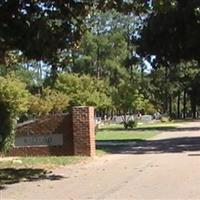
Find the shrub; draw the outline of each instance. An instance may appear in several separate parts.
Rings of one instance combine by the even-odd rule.
[[[54,113],[61,112],[66,109],[66,108],[68,105],[68,97],[62,93],[58,91],[49,89],[50,88],[45,88],[47,89],[44,89],[41,95],[36,95],[31,97],[30,99],[30,103],[29,112],[35,115],[36,116],[42,116],[46,115],[50,113]]]
[[[15,130],[17,122],[17,120],[21,114],[27,111],[28,109],[28,104],[30,95],[28,91],[24,88],[27,86],[13,75],[9,75],[5,77],[0,77],[0,133],[1,137],[0,146],[0,150],[6,151],[11,147],[13,146],[15,134]]]
[[[168,117],[162,116],[160,120],[161,122],[165,123],[170,121],[170,118]]]
[[[128,122],[124,122],[124,125],[125,129],[137,127],[137,122],[138,124],[137,120],[129,120]]]
[[[109,92],[108,87],[109,87],[107,83],[100,80],[96,80],[90,76],[88,75],[84,75],[80,76],[77,74],[60,73],[59,75],[58,73],[58,78],[55,84],[55,89],[63,93],[68,97],[69,97],[69,102],[70,106],[94,106],[98,108],[107,108],[111,106],[112,105],[111,100],[111,99],[108,94]]]
[[[30,101],[29,112],[35,116],[40,116],[48,114],[51,111],[52,107],[52,106],[50,102],[45,100],[45,99],[40,96],[42,95],[33,95],[35,96],[31,96]]]

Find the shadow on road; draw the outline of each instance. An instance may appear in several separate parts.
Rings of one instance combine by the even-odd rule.
[[[200,151],[200,137],[182,137],[178,138],[173,138],[157,140],[123,140],[125,141],[119,140],[101,141],[97,141],[97,149],[100,149],[109,153],[124,154],[146,154],[167,153],[179,153],[187,151]]]
[[[58,175],[53,175],[51,171],[47,171],[43,169],[24,168],[20,169],[12,168],[2,168],[4,169],[0,169],[0,190],[7,188],[5,186],[9,184],[13,184],[21,182],[27,182],[43,180],[52,180],[50,181],[59,180],[65,178],[65,177]]]

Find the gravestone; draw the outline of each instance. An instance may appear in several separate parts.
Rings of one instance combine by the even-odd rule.
[[[141,117],[141,121],[144,122],[151,122],[153,119],[154,118],[150,115],[142,115]]]

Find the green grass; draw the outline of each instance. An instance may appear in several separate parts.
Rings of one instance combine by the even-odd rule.
[[[142,131],[142,133],[138,131],[139,132],[131,131],[101,131],[99,132],[98,132],[96,136],[96,140],[130,140],[143,139],[147,139],[152,137],[158,134],[158,131]]]
[[[70,156],[58,156],[60,157],[52,156],[47,156],[43,157],[43,156],[34,157],[29,156],[31,157],[18,157],[11,160],[5,161],[0,161],[0,169],[8,167],[22,168],[23,167],[50,167],[63,166],[71,164],[75,164],[75,163],[79,162],[85,158],[86,157]]]
[[[170,123],[165,123],[145,124],[139,124],[138,127],[131,129],[125,130],[122,124],[115,124],[105,125],[100,128],[97,132],[96,135],[96,139],[97,141],[102,140],[145,140],[149,138],[153,137],[160,133],[162,131],[168,130],[171,129],[176,129],[179,124],[177,123],[169,122]]]
[[[96,156],[100,157],[105,155],[106,153],[107,152],[103,149],[96,149]]]
[[[179,121],[179,122],[174,121],[176,122],[162,122],[152,123],[146,124],[148,123],[139,125],[138,124],[138,128],[153,127],[176,127],[176,129],[179,125],[184,124]]]

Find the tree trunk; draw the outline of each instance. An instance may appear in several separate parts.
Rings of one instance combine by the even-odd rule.
[[[165,88],[164,103],[164,112],[166,113],[168,110],[168,90],[166,86]],[[165,83],[167,86],[168,80],[168,68],[165,64]]]
[[[4,51],[0,51],[0,65],[5,65],[6,63],[6,52]]]
[[[169,96],[169,116],[172,117],[172,98],[173,97]]]
[[[58,76],[57,66],[56,65],[52,65],[51,70],[51,79],[50,84],[52,88],[55,84]]]
[[[192,111],[193,115],[193,119],[196,119],[196,104],[194,104],[193,107]]]
[[[191,103],[192,117],[194,119],[196,119],[196,98],[194,94],[192,94],[191,97]]]
[[[100,61],[99,58],[100,60],[100,55],[99,50],[100,52],[99,48],[99,44],[98,46],[97,49],[97,74],[96,75],[97,79],[100,79]]]
[[[6,51],[0,51],[0,74],[6,75],[7,73],[7,68],[6,65],[7,67],[6,56]]]
[[[185,120],[186,116],[186,96],[187,98],[186,93],[186,88],[184,91],[183,104],[183,117]]]
[[[101,74],[100,69],[100,47],[98,46],[100,46],[98,42],[97,44],[97,49],[96,56],[97,70],[96,74],[97,73],[96,75],[97,79],[100,79]],[[97,34],[99,37],[100,34],[98,28],[97,30]]]
[[[177,103],[177,118],[180,119],[180,99],[181,95],[179,90],[178,92]]]

